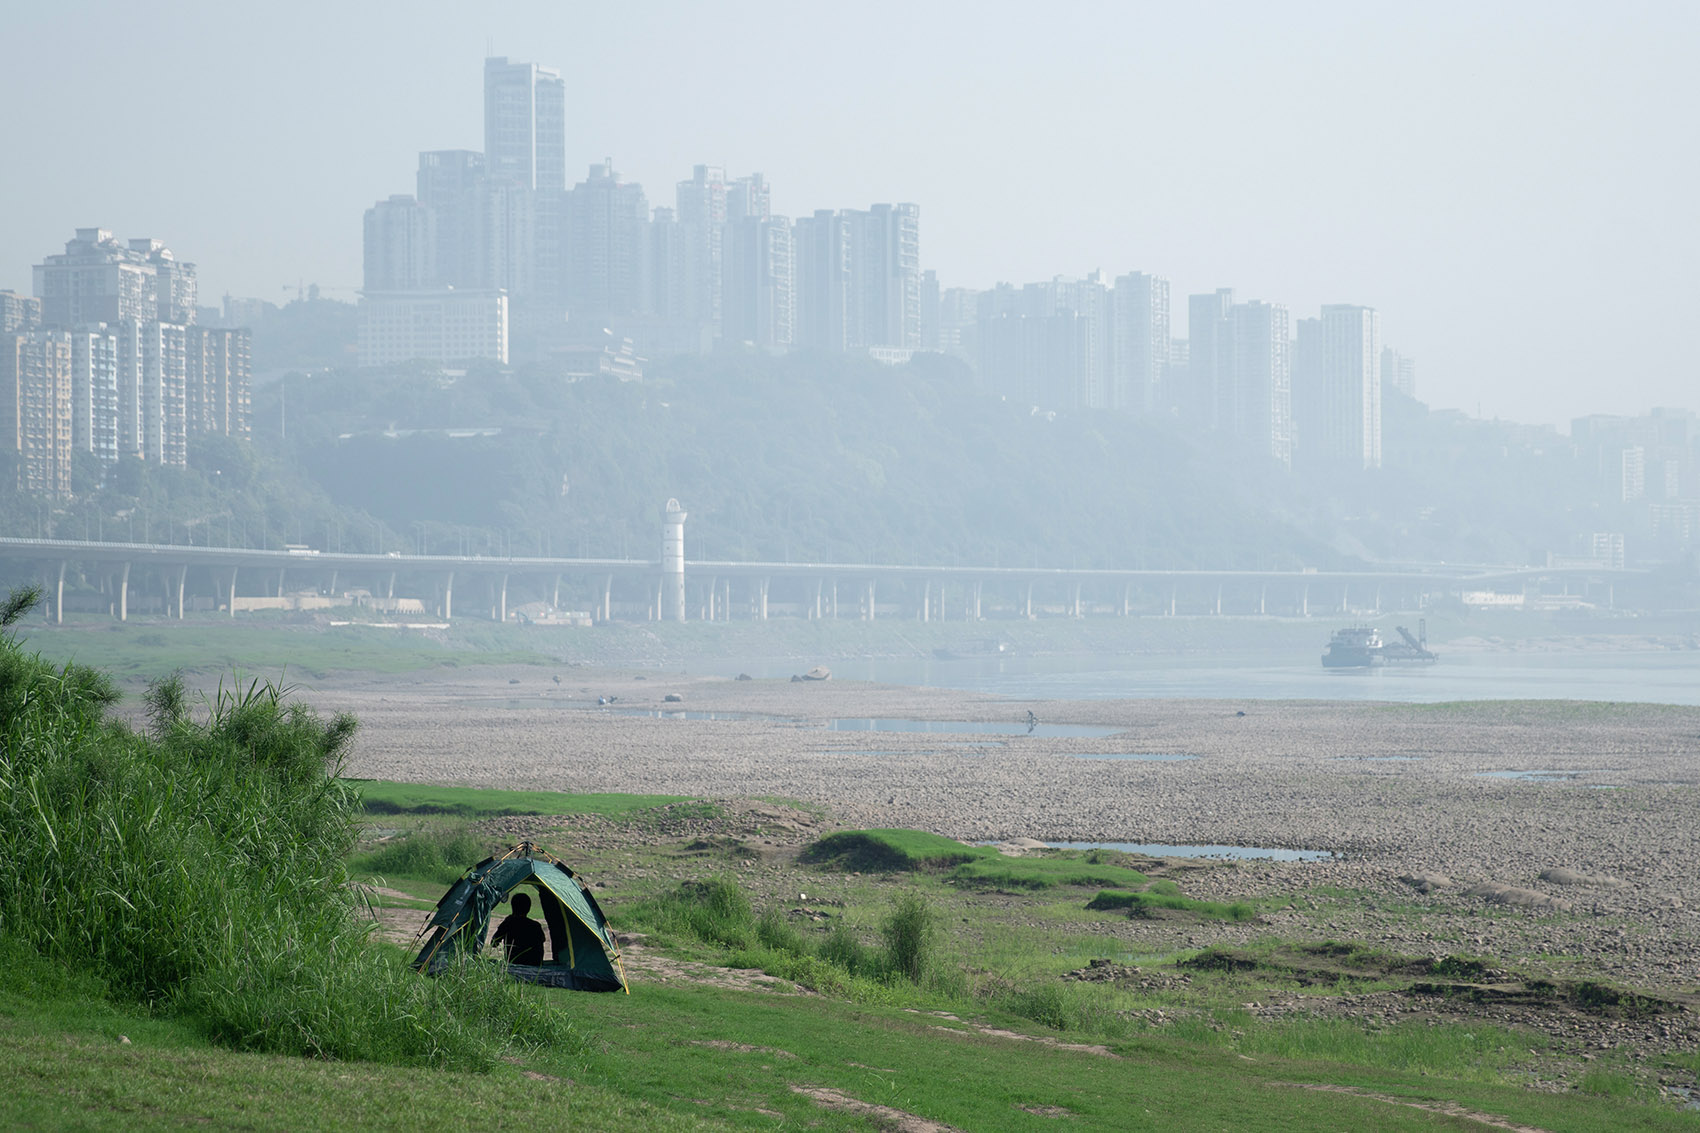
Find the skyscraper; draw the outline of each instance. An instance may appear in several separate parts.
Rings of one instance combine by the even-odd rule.
[[[1359,470],[1381,467],[1381,357],[1379,315],[1373,308],[1344,304],[1322,306],[1319,320],[1301,320],[1294,377],[1296,414],[1295,429],[1302,464],[1321,469]]]
[[[476,246],[478,188],[484,172],[484,159],[481,153],[465,150],[421,151],[416,179],[416,200],[431,211],[434,242],[432,258],[436,271],[432,286],[463,288],[477,286],[478,274]]]
[[[565,136],[565,86],[560,71],[530,63],[510,62],[505,56],[485,59],[484,81],[485,139],[484,154],[486,175],[493,181],[534,189],[566,189]]]
[[[107,229],[78,228],[74,239],[66,243],[64,254],[50,256],[34,268],[34,289],[41,302],[41,323],[46,326],[67,327],[96,322],[115,323],[122,319],[153,319],[185,325],[194,322],[197,313],[195,265],[179,262],[161,242],[144,238],[131,240],[128,246],[121,245]]]
[[[36,329],[0,338],[0,441],[18,453],[17,488],[22,491],[62,497],[71,493],[72,411],[72,359],[71,336],[64,330]]]
[[[847,346],[851,348],[890,348],[914,350],[921,348],[920,301],[921,272],[919,263],[918,206],[910,203],[872,205],[868,210],[847,210],[851,253],[846,312]]]
[[[1136,272],[1118,277],[1110,296],[1110,371],[1109,406],[1137,413],[1165,409],[1174,393],[1167,382],[1170,330],[1170,287],[1168,279]]]
[[[1249,452],[1270,457],[1287,468],[1291,463],[1291,363],[1288,313],[1284,305],[1253,301],[1234,305],[1230,311],[1232,342],[1231,380],[1226,386],[1231,392],[1227,431],[1246,442]],[[1218,358],[1218,373],[1224,368]]]
[[[724,170],[719,166],[696,165],[691,180],[678,182],[676,216],[684,249],[686,281],[685,295],[686,319],[708,325],[716,336],[720,333],[721,315],[723,252],[722,245],[728,214],[728,194]]]
[[[850,224],[846,217],[832,210],[817,210],[812,216],[799,218],[794,223],[794,249],[796,276],[796,343],[803,348],[843,352],[848,344],[846,333],[847,307],[852,256]]]
[[[369,293],[418,290],[437,286],[435,216],[433,210],[411,196],[398,194],[376,203],[366,211],[364,218],[364,290]]]
[[[792,225],[786,216],[747,215],[728,221],[723,246],[722,338],[731,342],[746,343],[767,351],[784,351],[793,344],[795,329],[795,262]]]
[[[1225,288],[1212,293],[1189,296],[1188,311],[1189,360],[1186,391],[1180,399],[1183,416],[1202,428],[1228,429],[1231,425],[1231,380],[1232,349],[1230,335],[1229,312],[1233,304],[1233,290]]]
[[[565,241],[570,252],[565,269],[565,300],[571,322],[579,328],[573,338],[582,341],[586,333],[599,336],[611,318],[645,314],[648,310],[648,247],[649,207],[641,185],[621,182],[610,161],[590,166],[587,176],[567,194]]]

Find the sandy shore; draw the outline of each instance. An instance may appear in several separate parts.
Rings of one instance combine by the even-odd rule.
[[[1336,926],[1340,932],[1412,946],[1562,958],[1639,983],[1692,991],[1700,981],[1700,763],[1700,708],[1529,703],[1430,706],[1248,701],[1015,701],[953,691],[845,683],[752,682],[531,667],[373,679],[302,692],[320,711],[353,710],[362,725],[349,771],[356,776],[470,786],[726,797],[781,796],[822,804],[845,825],[918,827],[966,840],[1041,839],[1267,846],[1333,851],[1329,862],[1243,865],[1203,884],[1227,892],[1270,894],[1328,883],[1372,895]],[[886,717],[1018,723],[1031,708],[1042,722],[1112,725],[1118,734],[1098,738],[829,731],[830,719]],[[1537,893],[1549,906],[1514,910],[1463,891],[1483,881]],[[1544,771],[1566,777],[1548,782],[1480,777],[1487,771]],[[1401,877],[1443,874],[1451,883],[1423,896]],[[658,718],[617,709],[735,714],[729,719]],[[1176,762],[1109,757],[1129,752],[1193,756]]]

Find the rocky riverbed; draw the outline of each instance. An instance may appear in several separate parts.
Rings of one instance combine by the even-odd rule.
[[[1700,988],[1700,762],[1700,709],[1560,702],[1427,705],[1131,700],[1021,702],[952,691],[843,682],[742,681],[562,668],[521,667],[340,682],[302,695],[322,711],[353,710],[362,724],[349,772],[356,776],[481,787],[669,794],[708,798],[785,797],[823,806],[842,825],[915,827],[966,840],[1100,841],[1251,846],[1330,851],[1333,859],[1305,862],[1245,862],[1188,879],[1194,896],[1313,895],[1249,925],[1211,927],[1212,942],[1270,931],[1358,938],[1408,951],[1481,953],[1681,994]],[[895,718],[1016,726],[1004,734],[829,730],[829,720]],[[1029,710],[1040,723],[1113,727],[1110,736],[1025,734]],[[1200,925],[1153,929],[1199,944]],[[1338,900],[1319,910],[1316,892],[1338,892]]]

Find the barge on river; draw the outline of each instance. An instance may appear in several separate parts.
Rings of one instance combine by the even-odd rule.
[[[1391,664],[1432,664],[1438,660],[1438,655],[1428,649],[1426,642],[1426,619],[1419,620],[1419,632],[1415,636],[1403,626],[1395,627],[1402,640],[1395,642],[1385,642],[1373,626],[1359,625],[1338,630],[1332,635],[1327,650],[1321,657],[1323,667],[1332,669],[1365,668]]]

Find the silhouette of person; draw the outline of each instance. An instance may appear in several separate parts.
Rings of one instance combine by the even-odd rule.
[[[542,925],[527,916],[532,904],[531,898],[526,893],[518,893],[511,897],[511,914],[501,922],[491,940],[492,945],[506,944],[508,963],[537,966],[544,962],[545,933]]]

